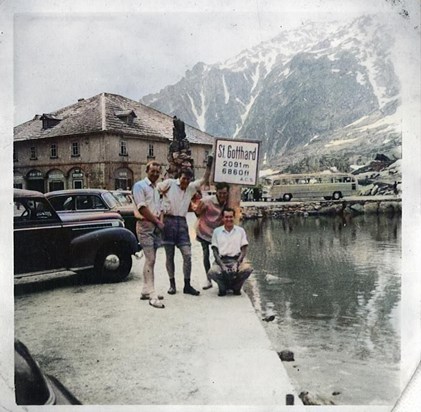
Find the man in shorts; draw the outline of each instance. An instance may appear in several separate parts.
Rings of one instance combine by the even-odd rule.
[[[170,282],[169,294],[176,294],[175,269],[174,257],[176,245],[180,251],[183,259],[183,264],[184,284],[183,293],[197,296],[201,293],[190,285],[191,271],[191,245],[188,227],[186,218],[192,198],[209,179],[213,158],[209,156],[205,173],[202,178],[192,181],[193,177],[193,173],[191,169],[186,169],[181,172],[181,176],[177,179],[167,179],[158,184],[158,190],[163,194],[162,205],[164,217],[163,242],[166,254],[166,266]]]
[[[161,166],[158,162],[152,161],[147,164],[146,169],[147,177],[135,183],[132,189],[135,207],[135,214],[138,219],[136,223],[136,230],[139,242],[143,249],[145,260],[143,271],[143,285],[140,300],[149,300],[149,304],[153,307],[158,308],[165,308],[164,304],[160,300],[164,298],[155,292],[154,283],[154,269],[156,257],[156,252],[161,243],[161,232],[163,228],[160,194],[156,187],[156,183],[161,173]]]

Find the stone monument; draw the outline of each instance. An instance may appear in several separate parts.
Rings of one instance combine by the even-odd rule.
[[[185,132],[185,125],[183,121],[174,116],[173,119],[173,139],[170,145],[167,158],[169,165],[167,171],[167,176],[170,178],[179,178],[183,169],[191,169],[194,173],[194,162],[191,154],[190,145]]]

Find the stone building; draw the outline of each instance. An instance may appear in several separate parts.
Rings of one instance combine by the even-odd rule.
[[[114,94],[103,93],[87,99],[79,99],[76,103],[48,114],[36,115],[33,119],[14,128],[14,150],[13,157],[14,187],[24,188],[43,192],[69,188],[89,188],[124,189],[131,188],[134,182],[146,176],[145,166],[148,161],[156,160],[162,164],[166,170],[168,149],[173,137],[173,118],[133,100]],[[186,124],[186,132],[194,162],[196,176],[203,175],[208,154],[212,151],[214,137]]]

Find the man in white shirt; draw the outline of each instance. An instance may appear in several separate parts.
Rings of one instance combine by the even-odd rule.
[[[157,189],[156,182],[161,173],[161,166],[158,162],[152,161],[147,164],[146,169],[147,176],[142,180],[135,183],[132,190],[134,199],[135,209],[135,214],[137,218],[136,226],[136,230],[139,242],[143,249],[145,260],[143,272],[143,285],[140,300],[149,300],[149,304],[156,308],[165,308],[160,299],[164,298],[156,294],[154,287],[154,269],[156,257],[156,251],[161,243],[161,231],[164,225],[161,219],[161,209],[160,194]]]
[[[207,275],[218,284],[219,288],[218,296],[225,296],[228,290],[232,290],[234,295],[241,295],[241,289],[245,280],[249,277],[253,270],[250,264],[244,262],[247,252],[248,242],[246,234],[242,227],[234,225],[234,221],[235,213],[234,209],[226,208],[223,212],[223,225],[215,229],[212,236],[212,248],[214,255],[215,261]]]
[[[210,174],[213,158],[209,156],[205,173],[203,177],[192,182],[193,174],[190,168],[182,171],[181,176],[177,179],[167,179],[158,184],[158,190],[163,194],[162,205],[164,216],[163,243],[166,253],[166,266],[170,282],[169,294],[176,294],[174,254],[176,245],[182,254],[183,262],[184,286],[183,293],[196,296],[201,293],[190,285],[191,271],[191,245],[188,227],[186,217],[192,199],[201,186],[208,182]]]

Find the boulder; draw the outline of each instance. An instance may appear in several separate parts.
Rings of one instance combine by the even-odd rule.
[[[299,394],[299,397],[302,401],[304,405],[335,405],[335,403],[331,400],[324,397],[320,395],[314,394],[312,394],[306,391],[304,391]]]
[[[363,204],[355,203],[357,204],[352,204],[348,206],[352,211],[353,212],[357,214],[361,214],[364,213],[364,206]]]
[[[378,209],[379,213],[386,213],[391,214],[395,213],[395,203],[397,202],[382,201],[384,202],[380,202],[379,205]]]
[[[341,213],[343,208],[343,206],[340,202],[340,204],[336,204],[328,205],[324,206],[319,209],[319,214],[332,215],[336,215]]]
[[[281,361],[285,361],[289,362],[294,361],[294,354],[292,351],[286,350],[282,350],[284,351],[278,352],[278,355],[281,360]]]
[[[281,277],[280,277],[269,274],[268,273],[265,277],[265,281],[268,283],[272,284],[276,283],[277,284],[289,284],[294,282],[289,278]]]
[[[376,154],[374,161],[375,159],[375,161],[390,162],[391,160],[386,155],[382,154]]]
[[[365,186],[360,186],[359,193],[362,196],[366,196],[371,195],[371,192],[374,187],[374,184],[370,184]]]
[[[378,203],[376,202],[366,202],[364,205],[364,213],[371,214],[377,214],[378,212]]]

